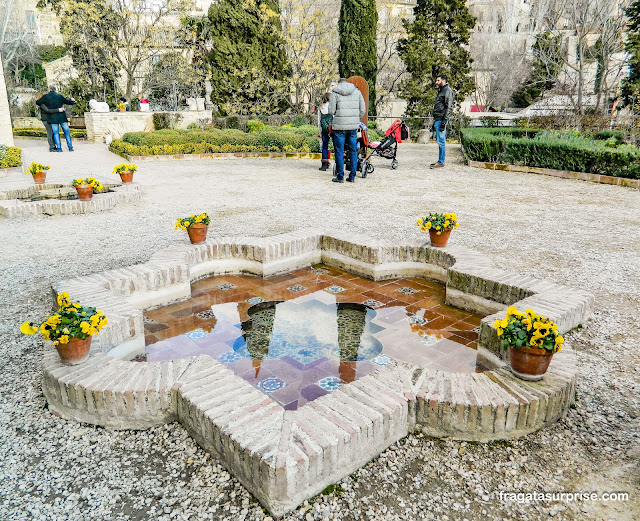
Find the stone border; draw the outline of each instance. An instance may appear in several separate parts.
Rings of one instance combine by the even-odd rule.
[[[83,366],[63,366],[55,352],[45,354],[43,390],[51,411],[65,418],[114,428],[141,429],[178,419],[202,447],[212,452],[267,509],[280,516],[361,466],[408,433],[418,430],[432,436],[481,441],[518,437],[547,426],[564,416],[574,399],[577,372],[575,352],[567,347],[555,356],[542,382],[526,382],[515,378],[505,366],[479,374],[441,373],[398,360],[295,411],[288,411],[219,362],[205,355],[183,360],[143,363],[124,360],[144,351],[142,309],[164,305],[190,297],[191,282],[204,277],[233,273],[247,273],[268,276],[323,262],[377,280],[403,276],[424,277],[446,283],[447,303],[470,310],[495,313],[481,320],[480,346],[504,358],[492,322],[504,316],[506,306],[533,307],[555,321],[563,334],[589,318],[595,305],[593,295],[550,282],[513,274],[494,268],[486,257],[463,247],[434,248],[419,242],[396,243],[348,234],[324,234],[311,230],[264,238],[211,238],[201,245],[178,245],[159,251],[146,263],[67,280],[52,285],[52,299],[60,291],[68,291],[72,297],[99,307],[109,316],[109,323],[93,341],[92,355]]]
[[[20,166],[1,169],[0,170],[0,177],[2,177],[18,173],[23,174],[24,172],[24,165],[20,165]]]
[[[476,168],[537,174],[558,177],[568,179],[574,179],[603,184],[607,184],[633,188],[640,188],[640,179],[633,179],[580,172],[566,171],[535,167],[474,161],[468,160],[468,166]]]
[[[60,188],[65,185],[58,184],[34,185],[26,189],[0,192],[0,196],[6,196],[6,199],[0,199],[0,217],[10,218],[31,217],[42,215],[63,215],[92,213],[112,209],[118,204],[143,200],[141,186],[136,183],[128,183],[113,187],[112,192],[95,194],[90,201],[50,199],[30,202],[24,202],[17,199],[18,193],[28,191],[38,191],[44,189]]]
[[[160,161],[183,160],[200,160],[223,159],[253,158],[262,159],[322,159],[321,153],[300,153],[278,152],[247,152],[225,153],[182,154],[153,155],[147,156],[130,156],[125,153],[121,153],[109,148],[111,152],[122,157],[128,161]]]

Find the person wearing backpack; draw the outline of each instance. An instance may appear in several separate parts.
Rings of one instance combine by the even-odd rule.
[[[330,163],[330,153],[329,148],[330,136],[330,132],[329,128],[332,123],[333,117],[329,112],[329,104],[330,94],[325,92],[320,99],[321,103],[318,109],[318,118],[319,138],[321,139],[322,147],[321,149],[322,153],[322,163],[319,170],[324,171],[328,170]]]

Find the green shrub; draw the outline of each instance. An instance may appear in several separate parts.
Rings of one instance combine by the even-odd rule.
[[[47,138],[46,129],[33,128],[14,128],[12,133],[16,136],[31,137],[40,137]],[[70,134],[72,138],[87,138],[87,133],[86,129],[70,129]],[[63,131],[60,126],[60,134],[63,135]]]
[[[248,120],[247,125],[249,132],[256,132],[261,130],[264,129],[265,125],[263,122],[256,120]]]
[[[575,132],[560,132],[525,129],[508,129],[469,128],[461,130],[461,140],[465,154],[471,161],[494,162],[608,175],[629,178],[640,178],[640,150],[630,145],[610,146],[612,142],[592,139]]]
[[[170,129],[175,128],[179,123],[182,119],[182,115],[177,113],[157,112],[153,112],[153,122],[155,130]]]
[[[8,147],[0,144],[0,169],[10,168],[19,166],[22,164],[21,153],[21,149],[17,147]]]

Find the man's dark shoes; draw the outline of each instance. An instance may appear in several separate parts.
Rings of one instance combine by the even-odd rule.
[[[327,163],[323,164],[322,165],[319,169],[321,171],[325,171],[329,169],[329,164],[325,164]]]
[[[434,163],[433,162],[430,166],[430,168],[440,168],[446,166],[442,163],[438,162]]]
[[[335,176],[337,177],[332,178],[332,182],[341,183],[345,182],[344,181],[343,177],[339,177]]]
[[[355,175],[351,176],[350,175],[347,179],[347,182],[354,183],[355,181]]]
[[[75,149],[71,148],[70,147],[69,152],[73,152],[74,150]]]

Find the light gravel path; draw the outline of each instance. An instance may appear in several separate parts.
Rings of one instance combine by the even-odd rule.
[[[135,179],[144,186],[144,201],[103,213],[0,221],[0,478],[0,520],[145,520],[264,519],[266,515],[249,494],[175,423],[147,431],[112,431],[62,420],[48,413],[40,387],[42,343],[37,337],[21,337],[18,328],[25,319],[37,320],[48,311],[50,284],[57,280],[146,261],[157,249],[186,241],[185,233],[172,230],[179,215],[207,211],[212,217],[211,234],[266,236],[310,226],[351,229],[377,238],[421,238],[415,218],[429,211],[457,211],[461,225],[450,241],[474,248],[492,257],[498,267],[587,289],[596,295],[597,316],[567,339],[580,353],[581,371],[575,408],[557,425],[517,441],[479,444],[434,440],[412,434],[346,480],[329,495],[315,498],[290,517],[297,519],[391,520],[438,519],[586,519],[637,520],[640,516],[640,258],[640,190],[533,175],[472,169],[463,165],[458,147],[450,146],[448,168],[430,171],[428,165],[436,156],[435,146],[402,144],[399,153],[400,169],[392,171],[387,160],[376,159],[376,172],[352,185],[330,183],[330,174],[319,172],[315,160],[223,160],[190,162],[142,163]],[[44,141],[18,140],[27,165],[32,159],[53,165],[48,180],[69,182],[76,175],[112,179],[111,168],[122,161],[103,146],[77,143],[75,153],[50,154]],[[629,502],[519,503],[500,501],[498,491],[515,492],[629,492]],[[0,188],[30,185],[28,176],[13,175],[0,178]]]

